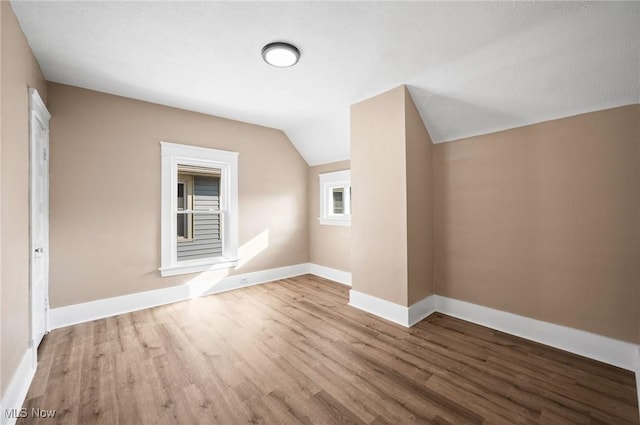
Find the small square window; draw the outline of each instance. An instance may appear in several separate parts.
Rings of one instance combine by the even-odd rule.
[[[350,170],[320,174],[320,214],[319,218],[320,224],[327,225],[335,225],[350,226],[351,222],[351,185]]]

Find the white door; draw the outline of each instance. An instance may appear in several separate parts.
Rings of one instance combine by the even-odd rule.
[[[31,342],[35,352],[47,330],[49,252],[49,236],[49,121],[50,115],[36,90],[31,88],[29,92],[30,98],[30,217],[31,259],[30,289],[31,301]]]

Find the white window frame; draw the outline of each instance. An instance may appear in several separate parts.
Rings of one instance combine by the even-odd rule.
[[[162,277],[225,268],[230,268],[237,265],[238,257],[238,153],[234,152],[165,142],[161,142],[161,263],[160,272]],[[220,169],[220,213],[222,217],[222,240],[223,251],[222,256],[218,257],[192,260],[178,261],[177,256],[177,224],[175,216],[177,204],[178,164],[214,168]]]
[[[318,219],[321,225],[326,225],[351,226],[351,207],[350,203],[351,181],[351,170],[344,170],[333,172],[319,174],[320,186],[320,215]],[[343,202],[344,214],[334,214],[333,209],[333,188],[343,188]]]

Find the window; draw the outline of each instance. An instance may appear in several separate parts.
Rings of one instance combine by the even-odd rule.
[[[351,177],[350,170],[319,174],[320,184],[320,215],[319,219],[321,225],[337,225],[350,226],[351,222]]]
[[[161,237],[162,241],[161,276],[167,276],[223,268],[230,268],[237,264],[238,237],[237,192],[237,153],[233,152],[161,142],[162,158],[162,203]]]

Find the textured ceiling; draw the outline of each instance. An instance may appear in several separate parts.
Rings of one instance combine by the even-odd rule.
[[[586,112],[640,102],[640,2],[534,2],[447,3],[421,2],[104,2],[12,1],[15,13],[48,80],[282,129],[310,165],[349,159],[349,105],[401,84],[407,84],[434,142],[442,142]],[[303,53],[298,66],[278,70],[263,63],[259,52],[264,44],[278,40],[293,42]]]

